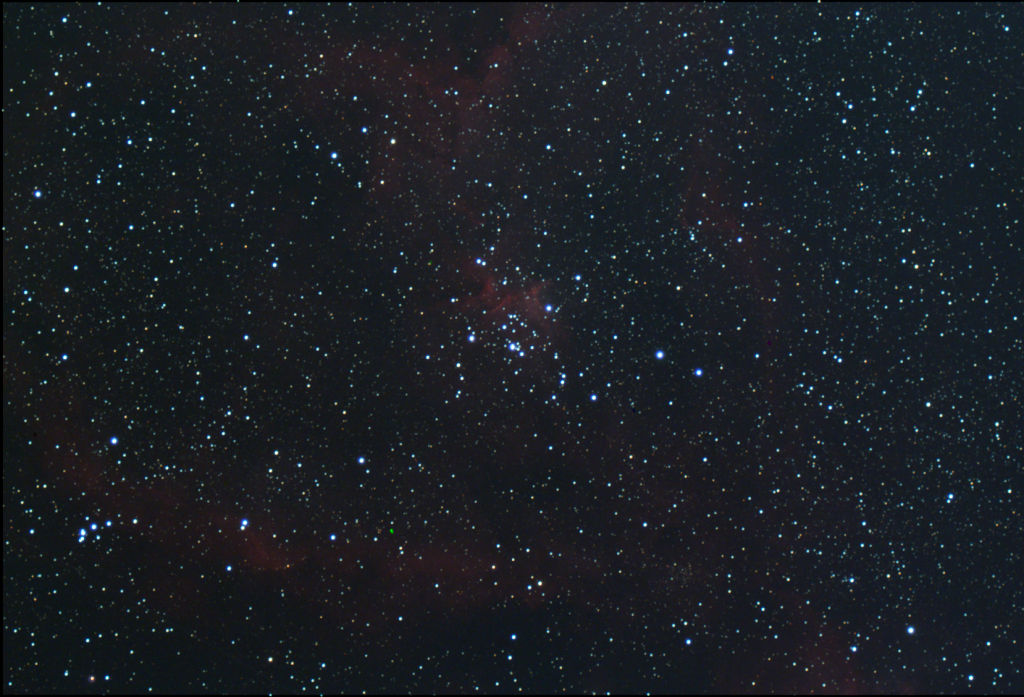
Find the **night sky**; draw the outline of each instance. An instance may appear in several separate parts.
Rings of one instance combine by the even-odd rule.
[[[3,5],[3,270],[4,692],[525,692],[995,692],[1024,691],[1022,372],[1024,349],[1024,10],[1007,5],[537,5],[326,6]]]

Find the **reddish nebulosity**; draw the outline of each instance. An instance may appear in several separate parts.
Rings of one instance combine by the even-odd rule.
[[[335,543],[295,523],[305,512],[273,504],[245,531],[237,522],[254,514],[232,502],[207,502],[188,481],[135,481],[117,466],[114,455],[97,453],[82,398],[71,385],[51,391],[48,415],[39,425],[46,453],[42,460],[50,479],[67,492],[84,498],[99,515],[144,522],[128,531],[150,552],[142,561],[143,593],[180,619],[213,625],[218,619],[217,586],[228,566],[236,576],[282,587],[327,622],[371,633],[389,633],[400,614],[408,623],[436,614],[459,618],[506,602],[533,609],[554,601],[566,601],[590,609],[615,606],[613,621],[628,627],[638,605],[658,611],[658,602],[684,608],[719,575],[706,561],[737,545],[718,529],[701,529],[697,542],[681,543],[690,524],[716,508],[711,477],[670,487],[642,483],[648,509],[668,510],[687,491],[685,512],[661,516],[662,530],[622,550],[591,548],[574,535],[577,528],[549,510],[534,523],[534,554],[498,550],[483,503],[446,503],[482,525],[435,535],[391,535],[369,523],[346,527]],[[557,304],[558,284],[529,270],[528,235],[513,223],[496,232],[486,197],[452,175],[454,161],[468,162],[491,149],[486,134],[503,128],[499,110],[489,111],[481,105],[504,98],[522,55],[578,10],[551,11],[535,6],[518,6],[502,40],[481,46],[476,70],[455,70],[456,58],[441,48],[429,56],[411,55],[400,38],[319,47],[321,71],[291,90],[287,117],[297,114],[319,123],[336,117],[335,93],[386,104],[395,117],[387,132],[368,120],[364,200],[375,233],[389,220],[418,222],[400,242],[414,245],[438,239],[435,267],[417,270],[412,284],[430,289],[412,291],[403,326],[425,346],[443,346],[473,338],[504,358],[512,341],[532,348],[513,365],[546,394],[561,370],[551,356],[573,351],[570,314]],[[753,232],[741,228],[722,164],[713,162],[716,145],[692,146],[677,218],[682,228],[697,224],[729,251],[724,257],[753,290],[762,314],[765,353],[772,352],[778,311],[769,266]],[[530,468],[501,453],[511,443],[522,446],[565,408],[559,404],[482,428],[481,460],[496,473]],[[615,408],[594,441],[567,444],[560,467],[571,474],[593,475],[593,448],[611,450],[625,460],[636,447],[635,432],[664,434],[639,422],[627,429]],[[479,361],[476,382],[463,388],[484,406],[509,383],[507,366]],[[837,664],[838,684],[857,686],[851,671],[840,663],[837,632],[825,644],[805,644],[808,662]],[[431,374],[417,363],[408,379],[431,393],[454,386],[448,369]],[[698,458],[698,447],[670,437],[667,457],[681,470]],[[608,584],[624,567],[653,569],[654,579]],[[495,246],[460,245],[446,238],[469,232],[498,238]],[[291,237],[301,226],[297,215],[280,215],[275,228],[282,238]],[[702,596],[705,621],[721,620],[728,612],[705,592]],[[264,346],[284,341],[285,322],[267,322]],[[338,314],[369,315],[363,300],[346,297]],[[172,457],[193,458],[197,470],[216,469],[214,457],[176,452]],[[255,308],[275,320],[295,313],[285,300],[276,300],[277,309]],[[421,198],[399,196],[417,187],[413,172],[420,172],[430,186]],[[305,61],[309,51],[284,43],[283,60]],[[499,153],[494,169],[514,178]],[[793,690],[810,690],[812,682],[792,681]],[[726,681],[726,690],[744,690],[746,683]],[[7,390],[19,371],[4,371]],[[224,41],[242,43],[242,35],[227,33]],[[249,296],[265,281],[252,277]],[[787,684],[788,676],[780,673],[770,683]],[[166,200],[168,210],[181,208],[177,200]],[[766,656],[753,656],[756,673]],[[278,286],[286,298],[297,289]],[[434,220],[449,215],[447,227]],[[605,480],[617,473],[595,472]]]
[[[109,456],[96,453],[86,432],[78,433],[66,424],[75,411],[53,410],[61,415],[38,424],[48,456],[42,459],[47,478],[69,494],[85,497],[97,517],[117,520],[117,527],[109,533],[132,539],[146,550],[136,571],[140,594],[179,620],[214,627],[223,608],[217,606],[217,585],[229,566],[235,574],[289,587],[289,594],[340,624],[354,624],[357,630],[372,633],[385,632],[399,614],[409,623],[436,611],[459,615],[509,599],[531,608],[565,596],[559,571],[511,561],[512,556],[482,542],[479,534],[409,539],[369,525],[347,528],[335,543],[310,537],[308,533],[291,534],[285,520],[296,519],[302,512],[277,507],[263,512],[258,521],[241,530],[239,522],[246,515],[231,506],[204,502],[182,482],[133,482]],[[551,549],[568,563],[576,557],[571,548],[553,541]],[[69,387],[51,391],[56,403],[75,402]],[[343,598],[332,597],[324,587],[348,590]],[[526,588],[539,577],[545,582],[530,593]]]
[[[454,309],[472,319],[481,318],[490,323],[504,322],[514,315],[533,325],[539,324],[544,332],[554,328],[556,323],[545,299],[551,284],[545,281],[528,280],[520,283],[505,283],[488,267],[466,258],[462,263],[461,274],[467,281],[467,291],[465,295],[455,298]]]

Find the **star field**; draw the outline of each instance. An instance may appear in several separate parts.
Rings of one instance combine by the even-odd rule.
[[[824,693],[897,691],[1019,694],[1024,689],[1021,555],[1024,169],[1024,14],[1015,5],[899,6],[382,5],[109,6],[4,5],[4,692]]]

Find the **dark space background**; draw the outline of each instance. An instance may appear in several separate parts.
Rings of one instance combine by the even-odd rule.
[[[1024,191],[1024,12],[1015,3],[919,5],[347,5],[341,6],[3,5],[4,693],[624,692],[1018,693],[1024,690],[1022,551],[1022,206]]]

